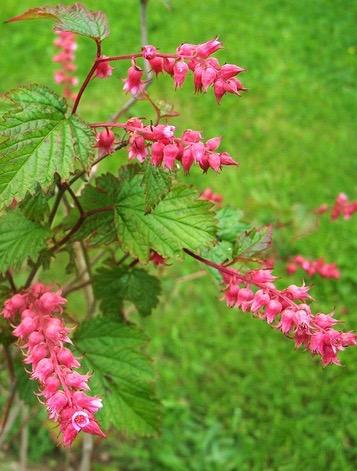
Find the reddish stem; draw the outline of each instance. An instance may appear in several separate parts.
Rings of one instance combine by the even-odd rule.
[[[96,62],[98,63],[111,61],[115,61],[133,59],[142,57],[142,53],[140,52],[141,53],[127,54],[126,55],[110,56],[105,58],[101,58]],[[157,53],[157,57],[168,58],[177,58],[177,55],[175,54]]]
[[[97,65],[97,59],[96,59],[93,64],[89,72],[80,89],[75,100],[72,111],[72,114],[76,113],[80,100],[93,75],[94,75]]]

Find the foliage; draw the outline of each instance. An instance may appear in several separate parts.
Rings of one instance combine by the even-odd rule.
[[[81,229],[84,229],[86,223],[93,219],[93,220],[98,217],[98,218],[102,216],[111,216],[111,213],[105,213],[99,214],[99,213],[96,215],[90,216],[83,225]],[[103,229],[103,234],[114,234],[114,238],[116,238],[115,232],[111,230],[106,230],[104,226],[105,226],[106,223],[100,224],[100,223],[97,225]],[[226,245],[226,241],[221,241],[219,245],[218,243],[213,249],[217,249],[222,246],[222,243]],[[80,235],[79,237],[80,232],[79,230],[77,234],[75,234],[75,238],[82,240],[81,239]],[[112,228],[111,223],[112,219],[110,219],[110,223],[108,220],[107,226],[108,228]],[[268,216],[264,215],[261,215],[262,218],[267,217],[268,218],[268,222],[270,222],[269,215]],[[231,190],[228,188],[228,184],[227,186],[227,190],[228,194]],[[226,258],[233,258],[230,256],[226,255]],[[243,190],[238,190],[241,195]],[[110,242],[112,242],[111,235],[109,238]],[[89,234],[89,238],[91,232],[92,231],[88,230]],[[248,229],[248,225],[246,225],[247,230]],[[145,208],[146,212],[148,208]],[[244,340],[246,339],[242,339],[241,342]],[[259,176],[255,177],[259,178]],[[265,191],[263,188],[263,192]],[[202,286],[206,286],[205,284]],[[211,315],[213,316],[212,312]],[[340,288],[337,289],[340,290]],[[223,179],[225,178],[224,176]],[[77,215],[78,217],[78,212]],[[265,222],[267,221],[262,221]],[[203,457],[202,460],[204,459]],[[173,466],[175,465],[170,465]]]

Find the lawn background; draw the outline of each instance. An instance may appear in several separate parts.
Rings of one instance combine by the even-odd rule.
[[[219,34],[226,48],[218,54],[222,61],[239,64],[249,70],[241,78],[250,91],[241,98],[225,97],[218,107],[212,94],[193,96],[191,81],[175,93],[169,77],[160,77],[151,89],[153,97],[171,102],[182,114],[174,123],[180,128],[202,129],[206,138],[223,135],[223,146],[241,161],[240,169],[226,168],[221,175],[202,175],[196,169],[188,179],[203,189],[208,186],[223,194],[226,203],[242,208],[247,219],[258,223],[295,221],[277,235],[276,249],[282,256],[299,253],[314,258],[322,256],[342,269],[342,281],[314,280],[313,294],[317,300],[316,307],[327,312],[334,308],[349,328],[357,329],[356,279],[357,218],[332,223],[325,217],[318,231],[302,239],[297,238],[297,228],[306,228],[310,225],[309,211],[324,202],[332,202],[341,190],[357,198],[356,127],[357,96],[355,88],[357,45],[355,30],[357,3],[349,0],[207,0],[174,0],[168,10],[164,1],[151,0],[149,7],[149,39],[163,51],[171,51],[182,42],[200,42]],[[108,464],[96,465],[97,470],[176,471],[241,471],[248,470],[311,471],[355,469],[357,430],[356,406],[357,354],[353,350],[342,355],[344,366],[324,369],[306,353],[295,350],[290,342],[264,324],[236,311],[230,311],[219,301],[216,287],[208,277],[181,283],[174,281],[201,268],[187,260],[183,265],[170,267],[161,304],[152,317],[142,323],[152,338],[150,351],[155,360],[160,394],[165,406],[163,432],[159,439],[129,441],[124,437],[112,438],[102,445],[99,458],[109,458]],[[27,82],[51,83],[54,67],[51,62],[53,33],[45,21],[0,26],[0,92]],[[108,15],[112,33],[103,45],[106,55],[137,51],[140,43],[137,0],[91,1],[84,2],[89,8],[102,10]],[[116,110],[125,99],[121,90],[127,64],[117,64],[113,79],[91,84],[78,112],[90,120],[100,121]],[[46,435],[34,428],[30,455],[34,461],[52,464],[58,460],[46,443]],[[83,78],[92,61],[94,45],[80,37],[78,53],[79,76]],[[39,6],[35,1],[1,0],[1,19],[16,15],[28,7]],[[140,116],[150,111],[140,103],[133,112]],[[124,152],[117,155],[121,163],[127,159]],[[277,272],[283,276],[283,267],[278,264]]]

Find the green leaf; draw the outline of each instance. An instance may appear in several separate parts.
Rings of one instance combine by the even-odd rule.
[[[271,248],[272,240],[272,228],[270,225],[257,228],[253,228],[243,233],[237,238],[237,242],[236,255],[243,256],[248,258],[263,254],[266,251]]]
[[[83,5],[77,3],[70,6],[62,5],[32,8],[17,16],[6,21],[9,22],[14,22],[26,20],[43,19],[55,20],[54,30],[67,31],[89,37],[97,41],[100,41],[109,36],[109,28],[106,16],[101,12],[94,12],[89,10]]]
[[[122,181],[116,197],[115,210],[115,222],[119,238],[125,250],[140,259],[147,259],[152,248],[165,257],[175,257],[180,256],[184,247],[194,250],[210,244],[214,242],[215,224],[214,214],[211,210],[212,205],[205,201],[199,200],[196,191],[186,186],[176,186],[149,214],[145,214],[145,198],[140,175],[137,175],[130,179]]]
[[[16,386],[20,397],[27,405],[32,406],[38,403],[38,398],[37,400],[36,394],[38,391],[38,386],[35,381],[30,379],[29,375],[25,372],[26,365],[24,365],[22,357],[21,359],[17,358],[14,365],[16,381]]]
[[[158,297],[160,293],[160,283],[158,279],[141,269],[131,269],[123,267],[115,267],[110,269],[102,269],[97,272],[93,280],[95,296],[101,300],[101,309],[103,313],[108,313],[118,315],[124,301],[130,301],[135,305],[139,313],[144,316],[150,315],[152,310],[158,303]]]
[[[50,208],[48,202],[49,197],[40,191],[34,194],[33,196],[28,194],[19,206],[19,207],[27,218],[35,222],[43,222],[47,220],[50,212]]]
[[[44,191],[49,188],[53,181],[55,173],[58,173],[63,181],[67,180],[72,173],[78,168],[87,169],[94,154],[95,136],[90,127],[74,115],[67,116],[67,106],[65,101],[46,87],[34,85],[11,90],[6,96],[13,101],[13,109],[2,115],[3,119],[0,123],[0,207],[7,206],[14,198],[18,201],[23,199],[27,192],[34,193],[39,184]]]
[[[145,341],[143,334],[136,328],[103,318],[99,317],[92,320],[84,322],[75,333],[74,340],[77,349],[83,358],[82,365],[93,373],[90,384],[92,393],[103,399],[103,408],[97,415],[104,428],[108,428],[112,424],[120,431],[132,435],[152,435],[158,432],[161,420],[160,405],[154,395],[153,384],[154,375],[151,362],[142,351]]]
[[[5,214],[0,219],[0,272],[4,272],[9,268],[17,268],[28,258],[36,258],[40,251],[46,247],[46,239],[50,236],[50,231],[39,224],[28,219],[24,215],[18,208]]]
[[[172,184],[172,178],[168,172],[160,168],[154,166],[150,164],[146,164],[142,181],[142,184],[144,188],[145,206],[145,212],[149,212],[153,210],[156,206],[166,195],[170,191]]]
[[[217,212],[218,222],[218,228],[217,237],[221,240],[227,241],[232,243],[236,241],[238,235],[249,228],[250,226],[241,220],[243,214],[241,210],[234,208],[226,207],[221,209]]]

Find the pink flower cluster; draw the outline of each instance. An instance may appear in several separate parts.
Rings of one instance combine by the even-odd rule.
[[[331,219],[335,220],[342,216],[346,220],[350,219],[353,214],[357,212],[357,200],[351,202],[348,197],[345,193],[339,193],[332,208],[331,208],[326,204],[322,204],[319,208],[315,209],[317,214],[323,214],[331,210]]]
[[[222,201],[223,201],[223,197],[221,194],[215,193],[213,192],[211,188],[207,188],[201,193],[200,198],[202,200],[206,200],[218,205],[218,206],[221,205]]]
[[[181,87],[190,71],[193,73],[195,92],[207,92],[208,88],[213,87],[217,101],[220,102],[223,96],[227,93],[238,95],[246,89],[236,76],[245,70],[235,64],[227,64],[221,65],[217,59],[210,56],[223,47],[222,43],[216,38],[197,45],[184,43],[176,49],[176,54],[162,54],[158,52],[157,48],[151,45],[147,45],[142,48],[142,57],[148,61],[153,72],[157,74],[162,73],[166,73],[172,76],[176,87]],[[145,85],[143,78],[143,71],[137,64],[134,57],[128,71],[128,75],[124,82],[124,91],[133,95],[139,95],[143,92]]]
[[[245,312],[249,312],[268,323],[288,337],[294,339],[296,347],[303,346],[313,354],[320,356],[324,365],[341,363],[336,355],[346,347],[357,344],[357,336],[351,332],[340,332],[333,328],[338,321],[329,314],[318,313],[314,316],[307,301],[310,297],[308,292],[309,288],[305,286],[299,287],[294,284],[283,290],[279,290],[274,283],[275,278],[269,269],[254,270],[244,274],[235,270],[222,267],[221,272],[225,286],[224,297],[229,307],[236,307]]]
[[[317,274],[324,278],[339,279],[340,277],[340,272],[335,263],[330,264],[326,263],[323,258],[316,260],[311,260],[307,259],[300,255],[297,255],[288,261],[286,269],[288,274],[292,274],[296,272],[300,268],[306,272],[309,276],[313,276]]]
[[[357,210],[357,201],[350,201],[345,193],[340,193],[337,197],[334,205],[332,209],[331,216],[332,219],[336,219],[341,216],[346,220],[350,218]]]
[[[176,162],[180,162],[185,172],[189,171],[193,164],[198,164],[205,172],[210,168],[217,172],[225,165],[238,165],[227,152],[218,152],[217,149],[221,143],[221,138],[217,137],[210,139],[204,143],[200,132],[191,130],[186,130],[181,137],[175,137],[175,126],[159,124],[155,126],[145,126],[139,118],[132,118],[123,126],[129,135],[129,159],[136,159],[141,163],[151,154],[151,163],[155,166],[162,166],[171,170],[174,168]]]
[[[75,371],[80,365],[79,361],[64,344],[71,342],[68,336],[69,330],[60,318],[56,317],[55,313],[61,313],[66,300],[61,295],[60,291],[54,292],[48,287],[38,282],[27,290],[11,297],[5,302],[2,315],[9,320],[14,328],[13,335],[18,338],[25,357],[24,362],[32,367],[31,379],[38,381],[40,386],[39,394],[46,405],[50,419],[58,422],[65,446],[70,446],[81,430],[87,433],[105,437],[94,417],[95,413],[103,406],[100,398],[87,395],[89,374],[83,375]]]
[[[78,84],[78,78],[71,74],[76,70],[76,66],[74,63],[75,55],[75,51],[77,47],[74,34],[70,32],[60,31],[56,31],[57,37],[54,41],[55,46],[60,49],[60,52],[53,57],[53,61],[60,64],[61,68],[54,73],[54,79],[57,84],[63,85],[63,96],[68,99],[75,99],[76,95],[73,91],[73,87]]]

